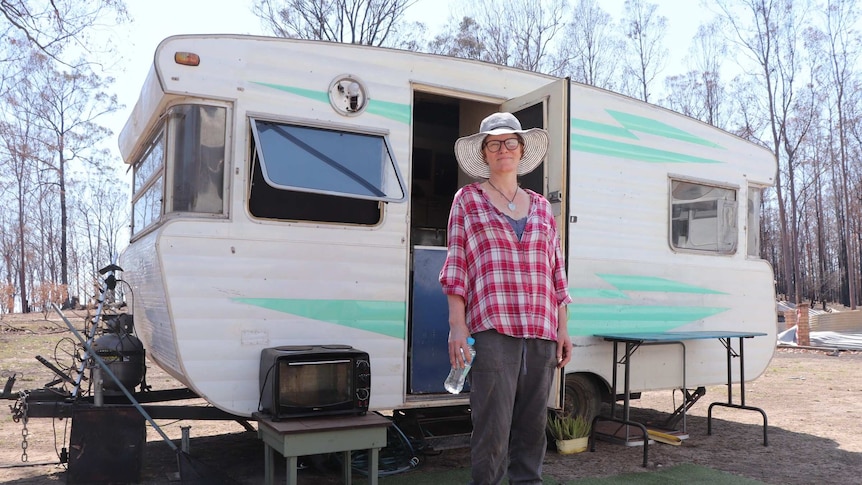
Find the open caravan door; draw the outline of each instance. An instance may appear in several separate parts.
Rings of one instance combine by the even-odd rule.
[[[446,229],[452,198],[461,186],[476,181],[460,171],[452,147],[457,137],[474,133],[481,120],[490,114],[501,110],[513,112],[525,128],[541,127],[549,131],[551,142],[546,160],[534,171],[520,178],[521,185],[545,196],[552,202],[565,253],[568,209],[566,191],[568,177],[569,115],[569,79],[560,79],[522,96],[507,100],[485,98],[477,99],[474,94],[423,86],[414,92],[412,163],[410,217],[411,242],[410,321],[406,404],[411,407],[445,406],[466,404],[468,400],[469,381],[463,394],[453,395],[446,393],[442,385],[450,368],[448,357],[448,309],[446,297],[441,290],[438,278],[446,256]],[[563,405],[563,380],[560,374],[548,399],[551,406],[558,409]]]
[[[521,186],[542,194],[549,200],[553,208],[564,255],[568,253],[567,247],[568,233],[568,198],[567,191],[569,176],[570,105],[569,101],[570,85],[569,77],[553,82],[535,91],[509,100],[500,105],[500,111],[512,112],[520,121],[523,129],[538,127],[546,129],[549,133],[550,142],[546,159],[537,169],[521,178]],[[562,409],[565,385],[564,369],[560,369],[556,376],[549,395],[548,406],[555,409]]]

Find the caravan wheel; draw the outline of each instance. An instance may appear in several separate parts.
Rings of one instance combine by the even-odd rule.
[[[602,402],[601,399],[601,391],[596,383],[598,381],[587,374],[570,374],[566,376],[565,387],[564,413],[568,415],[580,415],[584,417],[589,421],[599,414]]]

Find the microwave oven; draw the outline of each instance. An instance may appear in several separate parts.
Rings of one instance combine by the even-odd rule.
[[[261,353],[259,378],[260,386],[260,410],[275,420],[306,416],[365,414],[369,407],[371,375],[369,355],[348,345],[309,345],[305,346],[283,346],[263,349]]]

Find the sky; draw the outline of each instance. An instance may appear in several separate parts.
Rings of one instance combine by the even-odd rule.
[[[114,132],[113,140],[109,140],[108,146],[120,161],[117,137],[133,108],[153,59],[155,49],[163,39],[172,35],[202,33],[263,34],[260,20],[251,13],[252,0],[126,0],[127,7],[132,22],[106,33],[120,51],[120,57],[108,73],[117,79],[113,89],[123,107],[106,123]],[[658,7],[658,14],[668,18],[668,33],[664,43],[670,50],[670,65],[680,65],[702,16],[696,0],[652,0]],[[467,0],[418,0],[405,12],[409,21],[421,21],[427,25],[429,32],[439,32],[448,20],[450,7]],[[616,19],[621,17],[624,0],[601,0],[601,7]],[[668,68],[661,74],[666,75],[679,73],[680,69]],[[676,50],[671,46],[686,46]]]

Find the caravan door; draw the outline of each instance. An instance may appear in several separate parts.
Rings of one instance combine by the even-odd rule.
[[[568,203],[567,190],[569,175],[570,106],[569,101],[570,81],[567,77],[553,82],[535,91],[504,102],[500,107],[500,111],[509,111],[516,115],[524,128],[543,127],[549,132],[550,144],[545,161],[533,172],[522,177],[522,186],[543,194],[551,202],[555,215],[564,255],[568,253],[567,249],[568,231]],[[549,396],[548,406],[560,410],[564,401],[564,369],[561,369],[557,374]]]
[[[549,131],[551,142],[547,159],[535,171],[520,178],[521,186],[545,195],[552,202],[565,251],[568,227],[564,224],[568,209],[565,194],[568,178],[568,112],[569,79],[560,79],[522,96],[502,102],[485,98],[478,100],[459,92],[448,93],[420,91],[415,94],[413,127],[422,128],[413,134],[413,166],[411,182],[411,294],[407,387],[407,402],[424,403],[424,395],[434,395],[435,404],[466,403],[466,392],[441,401],[442,384],[449,370],[448,351],[448,309],[446,297],[441,291],[438,278],[446,254],[445,239],[446,225],[453,195],[458,188],[473,181],[459,171],[452,148],[456,138],[475,132],[480,120],[491,113],[503,110],[513,112],[520,120],[523,128],[542,127]],[[549,402],[552,407],[561,408],[564,381],[560,378],[552,390]]]
[[[500,107],[500,111],[509,111],[516,115],[521,122],[524,129],[539,127],[544,128],[549,132],[550,144],[545,162],[535,171],[522,177],[522,186],[543,194],[550,201],[555,212],[557,223],[562,239],[564,254],[568,235],[566,219],[568,209],[565,196],[568,183],[570,123],[569,97],[570,79],[564,78],[525,95],[505,101]]]

